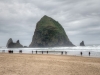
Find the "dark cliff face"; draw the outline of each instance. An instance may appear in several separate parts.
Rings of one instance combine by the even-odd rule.
[[[80,46],[85,46],[84,42],[83,40],[80,44]]]
[[[18,39],[16,43],[13,42],[11,38],[8,40],[7,47],[8,48],[22,48],[23,47],[20,43]]]
[[[68,38],[68,37],[65,32],[62,26],[56,21],[49,17],[45,15],[45,17],[44,15],[38,23],[37,23],[36,27],[32,40],[31,45],[30,43],[29,47],[47,47],[62,46],[74,46],[70,41]]]

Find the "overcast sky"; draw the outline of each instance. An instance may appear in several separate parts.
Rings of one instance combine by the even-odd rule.
[[[80,45],[78,44],[83,40],[84,40],[86,45],[91,44],[100,44],[100,0],[0,0],[0,46],[6,46],[6,44],[9,38],[12,38],[15,43],[19,38],[21,44],[28,47],[32,40],[32,36],[33,36],[36,25],[37,22],[45,15],[51,17],[60,23],[64,28],[71,42],[76,45]]]

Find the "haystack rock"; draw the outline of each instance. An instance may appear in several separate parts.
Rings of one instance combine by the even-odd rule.
[[[29,47],[58,47],[61,46],[59,47],[64,46],[74,46],[70,41],[63,28],[58,22],[51,18],[45,15],[46,16],[43,16],[37,24],[36,27],[32,40],[31,45],[30,43]]]
[[[80,46],[85,46],[84,42],[83,40],[80,44]]]
[[[11,37],[8,41],[6,46],[8,47],[6,48],[22,48],[23,47],[20,43],[18,39],[16,43],[14,43]]]

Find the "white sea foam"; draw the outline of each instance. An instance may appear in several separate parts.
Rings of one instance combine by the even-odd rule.
[[[0,47],[0,52],[2,52],[2,50],[6,50],[5,51],[7,54],[8,50],[13,50],[15,54],[16,53],[19,53],[19,50],[22,50],[24,54],[25,53],[32,53],[32,50],[35,55],[36,51],[38,51],[38,54],[41,54],[41,50],[42,52],[43,50],[45,55],[48,50],[49,52],[49,54],[61,54],[61,51],[63,51],[63,54],[64,56],[66,51],[67,53],[67,55],[73,55],[80,56],[80,52],[83,52],[83,56],[84,56],[88,57],[88,53],[91,52],[91,57],[100,57],[100,45],[91,45],[93,46],[89,46],[81,47],[83,46],[71,47],[55,47],[41,48],[12,48]]]

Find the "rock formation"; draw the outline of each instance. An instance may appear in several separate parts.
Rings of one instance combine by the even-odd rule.
[[[45,17],[44,15],[38,23],[37,23],[36,27],[32,40],[31,45],[30,43],[29,47],[54,47],[57,46],[55,47],[59,46],[57,47],[62,46],[74,46],[70,41],[63,28],[58,22],[51,18],[45,15]]]
[[[16,43],[14,43],[11,37],[8,41],[6,46],[8,47],[6,48],[22,48],[23,47],[20,43],[18,39]]]
[[[6,47],[9,47],[7,46],[11,43],[13,43],[13,42],[12,38],[10,38],[7,43]]]
[[[83,40],[80,44],[80,46],[85,46],[84,42]]]

